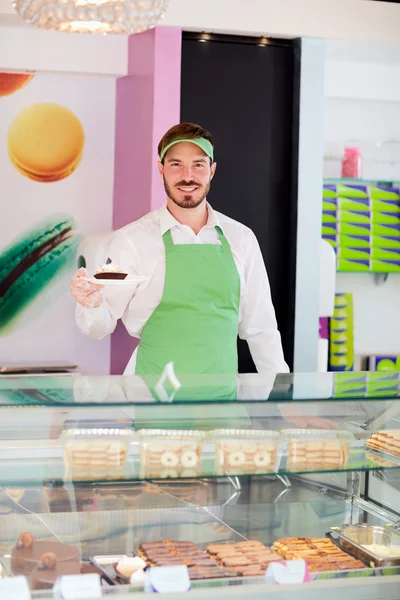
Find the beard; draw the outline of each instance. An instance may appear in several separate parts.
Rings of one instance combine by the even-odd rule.
[[[189,182],[181,182],[174,187],[178,187],[183,186],[187,187],[194,186],[199,186],[197,190],[191,194],[187,194],[182,197],[182,192],[175,192],[173,188],[171,188],[163,176],[164,188],[167,195],[177,206],[182,208],[191,209],[197,208],[202,203],[209,193],[210,187],[210,182],[208,182],[206,186],[201,186],[196,182],[193,181]]]

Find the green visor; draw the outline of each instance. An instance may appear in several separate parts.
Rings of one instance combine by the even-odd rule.
[[[209,141],[204,138],[200,137],[201,138],[197,138],[187,139],[179,138],[175,139],[166,146],[163,150],[160,156],[160,160],[162,161],[169,149],[173,146],[178,143],[185,142],[191,143],[197,145],[213,162],[214,158],[213,146]]]

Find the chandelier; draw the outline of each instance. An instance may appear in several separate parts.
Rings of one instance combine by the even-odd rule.
[[[135,34],[154,28],[163,16],[167,9],[169,0],[13,0],[13,6],[24,21],[41,29],[49,29],[64,32],[114,34]]]

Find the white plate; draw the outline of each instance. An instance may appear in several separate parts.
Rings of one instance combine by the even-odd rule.
[[[124,280],[118,279],[97,279],[93,277],[86,278],[89,282],[99,284],[106,287],[111,286],[124,286],[135,285],[142,282],[149,280],[149,277],[141,276],[135,276],[127,276]]]

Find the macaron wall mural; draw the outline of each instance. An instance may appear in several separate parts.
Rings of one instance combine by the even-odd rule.
[[[71,175],[78,167],[82,158],[84,146],[84,129],[76,115],[70,110],[58,104],[52,103],[36,103],[25,108],[17,114],[10,125],[7,138],[9,158],[13,166],[23,175],[33,180],[45,183],[59,181]]]
[[[76,224],[69,214],[63,215],[51,215],[40,223],[36,223],[31,229],[24,231],[7,246],[0,255],[0,335],[6,335],[13,327],[18,325],[19,317],[32,305],[34,300],[54,284],[57,279],[66,284],[66,280],[76,268],[78,248],[82,237],[73,232]],[[32,318],[39,316],[32,313]],[[47,296],[47,307],[49,301]]]
[[[78,264],[80,244],[87,236],[112,229],[112,199],[114,166],[115,79],[101,77],[38,73],[0,73],[0,169],[2,185],[0,200],[2,215],[0,222],[0,365],[19,362],[42,363],[62,360],[77,364],[83,372],[107,372],[109,360],[109,342],[96,344],[95,353],[89,349],[97,343],[81,335],[74,323],[74,304],[68,293],[68,282]]]
[[[10,95],[17,91],[29,83],[34,76],[34,74],[30,73],[0,73],[0,97],[2,97]]]

